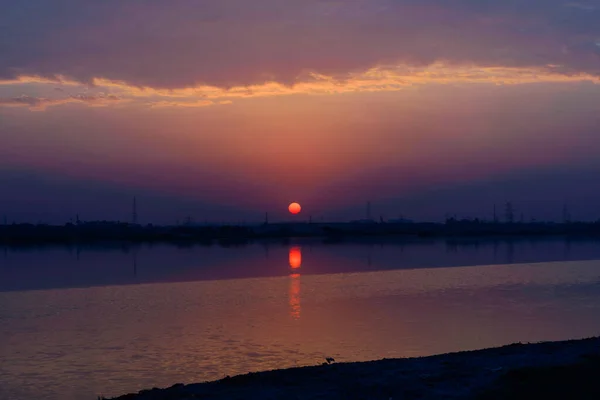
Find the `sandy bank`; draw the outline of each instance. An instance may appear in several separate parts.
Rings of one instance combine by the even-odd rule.
[[[232,377],[213,382],[185,385],[176,385],[170,388],[148,390],[115,398],[121,400],[243,399],[300,399],[304,400],[327,399],[421,399],[475,399],[479,400],[522,399],[600,399],[600,338],[533,344],[515,344],[498,348],[411,359],[386,359],[372,362],[336,364],[254,373]]]

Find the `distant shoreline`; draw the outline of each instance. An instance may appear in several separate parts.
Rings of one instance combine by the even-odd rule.
[[[188,244],[245,244],[258,240],[302,238],[319,238],[332,241],[342,241],[356,238],[391,237],[400,239],[407,238],[466,238],[517,237],[600,237],[600,222],[588,223],[581,222],[571,223],[502,223],[482,222],[477,220],[451,221],[444,223],[384,223],[366,222],[327,223],[278,223],[247,226],[243,225],[183,225],[173,226],[139,225],[116,222],[95,222],[63,225],[21,224],[0,225],[0,244],[12,246],[42,245],[53,244],[59,245],[116,243],[133,244],[153,243]]]
[[[515,344],[496,348],[409,359],[391,359],[369,362],[343,363],[246,374],[211,382],[186,385],[179,384],[166,389],[154,389],[117,397],[112,400],[180,400],[197,398],[226,399],[300,399],[308,400],[325,399],[419,399],[423,400],[446,399],[496,400],[505,399],[517,400],[534,398],[553,399],[583,399],[600,398],[600,386],[596,382],[600,367],[600,338],[532,344]]]

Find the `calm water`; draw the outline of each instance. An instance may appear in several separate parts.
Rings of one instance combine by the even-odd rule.
[[[210,380],[245,372],[321,363],[329,355],[339,362],[424,355],[494,346],[515,342],[577,338],[600,335],[600,260],[600,242],[551,240],[523,241],[441,241],[329,244],[313,241],[226,248],[216,246],[183,248],[165,246],[136,248],[7,250],[0,254],[0,399],[94,399],[99,395],[116,395],[151,387]]]

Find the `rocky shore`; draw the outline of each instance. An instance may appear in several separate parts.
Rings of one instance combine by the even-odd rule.
[[[355,363],[333,363],[319,366],[270,371],[223,378],[218,381],[185,385],[180,384],[164,389],[145,390],[138,393],[121,396],[113,400],[259,399],[295,399],[299,400],[368,399],[394,400],[407,399],[431,400],[436,399],[512,400],[529,399],[600,399],[600,337],[580,340],[531,344],[514,344],[497,348],[410,359],[386,359],[378,361]]]

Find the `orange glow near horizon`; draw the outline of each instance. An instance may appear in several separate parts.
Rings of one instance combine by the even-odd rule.
[[[288,209],[291,214],[296,214],[300,213],[301,209],[300,203],[294,202],[289,205]]]
[[[353,218],[354,209],[362,209],[363,199],[371,193],[373,202],[381,203],[381,214],[394,213],[394,201],[406,198],[411,212],[422,218],[437,218],[443,212],[434,201],[412,202],[408,199],[428,194],[428,188],[440,185],[458,190],[460,185],[510,177],[514,171],[565,168],[594,160],[599,146],[586,132],[594,130],[600,85],[561,85],[555,88],[548,85],[526,86],[431,86],[392,93],[349,93],[331,100],[326,96],[295,96],[241,100],[228,107],[207,107],[197,110],[157,107],[150,113],[141,106],[125,105],[117,111],[110,107],[99,107],[91,111],[81,106],[101,97],[90,95],[87,103],[77,100],[64,107],[47,107],[53,114],[52,134],[46,134],[47,115],[16,109],[0,109],[13,130],[2,138],[2,167],[38,171],[43,175],[94,185],[104,182],[117,190],[128,187],[166,196],[163,204],[178,204],[175,199],[205,204],[192,212],[230,222],[248,219],[255,221],[267,209],[278,219],[299,222],[308,221],[308,214],[320,219],[323,213],[333,220]],[[554,105],[572,98],[580,98],[577,108],[563,114],[552,114]],[[148,218],[163,222],[174,220],[177,212],[165,208],[148,213]],[[541,147],[546,151],[532,153],[523,149]],[[55,91],[42,97],[53,98],[64,93]],[[28,98],[19,98],[18,104],[27,104]],[[52,195],[67,198],[66,191]],[[554,115],[552,119],[528,117]],[[567,134],[575,125],[578,134]],[[55,203],[66,212],[68,206]],[[522,106],[515,99],[526,99]],[[495,120],[511,121],[500,125]]]

